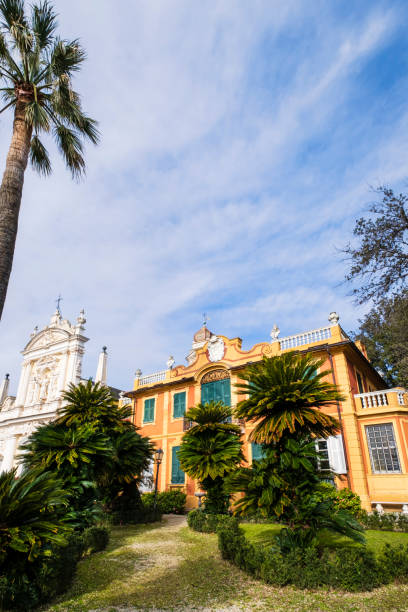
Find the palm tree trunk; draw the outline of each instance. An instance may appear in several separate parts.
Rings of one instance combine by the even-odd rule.
[[[27,165],[31,139],[32,128],[25,123],[25,102],[18,100],[16,106],[13,127],[13,134],[7,158],[5,171],[0,189],[0,320],[2,315],[10,275],[12,267],[18,224],[18,220],[23,188],[25,170]]]

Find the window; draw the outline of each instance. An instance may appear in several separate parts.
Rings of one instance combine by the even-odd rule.
[[[201,402],[205,403],[213,401],[222,401],[225,405],[230,406],[231,404],[230,379],[226,377],[226,379],[205,383],[201,385]]]
[[[251,443],[252,461],[257,461],[263,459],[263,458],[265,454],[263,448],[261,444],[253,443]]]
[[[324,439],[316,440],[316,447],[318,454],[318,467],[319,471],[326,471],[330,470],[329,452],[328,447],[328,441]]]
[[[372,470],[375,473],[392,473],[401,471],[397,449],[394,435],[393,426],[390,422],[386,424],[366,426],[366,432]]]
[[[364,391],[364,390],[361,376],[359,372],[356,372],[356,376],[357,380],[358,390],[360,394],[365,392]]]
[[[171,481],[172,484],[184,484],[185,480],[185,474],[181,469],[179,460],[177,456],[177,451],[181,448],[178,446],[172,447],[172,458]]]
[[[144,402],[144,411],[143,422],[145,423],[154,422],[155,402],[155,398],[149,398],[151,399],[146,399]]]
[[[186,403],[186,394],[185,392],[181,392],[179,393],[175,393],[173,397],[173,418],[179,418],[183,417],[185,413]]]

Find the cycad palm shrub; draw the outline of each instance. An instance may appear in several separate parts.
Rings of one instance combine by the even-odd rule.
[[[62,489],[61,483],[54,475],[49,472],[38,473],[34,472],[25,472],[17,479],[15,469],[0,474],[0,566],[5,568],[12,566],[17,568],[27,560],[32,561],[39,557],[50,556],[50,544],[65,545],[67,536],[73,530],[61,517],[61,508],[66,508],[68,501],[68,493]]]
[[[344,399],[337,386],[324,380],[330,371],[319,371],[325,360],[316,360],[312,355],[299,355],[293,351],[271,358],[264,357],[262,361],[247,366],[239,377],[244,381],[236,385],[238,392],[249,396],[237,404],[235,415],[249,423],[257,423],[250,435],[250,440],[260,444],[277,444],[283,437],[298,437],[311,436],[324,438],[338,433],[339,425],[338,420],[320,410],[334,405]]]
[[[94,523],[101,513],[97,483],[99,477],[107,471],[112,463],[112,447],[108,437],[94,429],[91,424],[84,424],[77,428],[70,428],[53,422],[39,427],[21,447],[22,454],[21,459],[24,472],[32,470],[51,472],[58,474],[69,497],[69,514],[71,519],[78,527],[84,527]]]
[[[318,455],[314,439],[336,434],[339,430],[339,423],[335,418],[320,411],[344,399],[335,384],[325,381],[329,371],[319,371],[324,361],[315,359],[311,356],[289,352],[248,366],[240,376],[243,382],[237,385],[239,392],[248,395],[238,405],[235,412],[236,416],[255,425],[249,436],[250,440],[262,445],[264,457],[259,461],[254,461],[250,468],[240,468],[227,477],[226,488],[230,493],[244,493],[243,497],[235,500],[234,513],[242,515],[260,514],[264,516],[271,516],[289,525],[280,532],[278,543],[283,551],[295,546],[304,547],[315,543],[318,530],[325,528],[340,533],[358,541],[363,541],[362,528],[350,513],[338,507],[332,499],[323,499],[322,476],[318,471]]]
[[[181,467],[189,476],[199,481],[206,492],[205,503],[205,510],[210,513],[221,514],[228,511],[229,503],[229,497],[224,488],[224,477],[238,466],[244,459],[242,451],[241,432],[239,426],[231,422],[232,409],[221,402],[210,402],[205,404],[199,404],[189,410],[186,414],[186,418],[195,424],[183,435],[182,442],[178,455]]]
[[[71,385],[63,397],[66,403],[55,422],[43,426],[37,429],[22,448],[21,460],[25,469],[57,470],[71,496],[71,512],[82,527],[92,524],[98,516],[98,501],[111,511],[117,505],[119,496],[121,508],[125,508],[127,503],[142,508],[142,504],[137,486],[141,475],[148,468],[155,449],[149,439],[140,435],[129,419],[130,413],[128,408],[119,407],[108,387],[91,381],[75,385]]]
[[[65,162],[74,177],[80,176],[85,170],[83,143],[85,139],[95,144],[98,142],[98,132],[95,121],[83,111],[79,94],[72,88],[72,78],[80,69],[86,55],[78,40],[65,40],[56,35],[57,19],[52,5],[46,0],[35,2],[26,13],[24,0],[0,0],[0,76],[1,94],[4,103],[0,109],[0,115],[9,109],[13,114],[12,137],[0,190],[0,299],[0,319],[3,308],[12,265],[25,172],[29,159],[34,170],[45,176],[51,174],[51,161],[42,140],[42,135],[52,135]]]
[[[91,379],[86,382],[81,382],[76,385],[70,384],[68,390],[63,395],[63,399],[65,403],[59,414],[57,422],[68,427],[78,427],[84,424],[92,424],[97,431],[110,435],[113,430],[122,430],[133,427],[129,420],[131,413],[130,407],[119,407],[109,388],[99,382],[94,383]]]

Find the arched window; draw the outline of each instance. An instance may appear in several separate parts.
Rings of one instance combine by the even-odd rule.
[[[228,371],[223,369],[216,370],[212,370],[206,374],[204,376],[201,381],[201,403],[206,403],[212,401],[222,401],[225,405],[230,406],[231,404],[231,391],[230,376]]]

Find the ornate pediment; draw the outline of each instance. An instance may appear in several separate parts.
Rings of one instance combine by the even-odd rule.
[[[69,338],[70,336],[69,332],[65,330],[60,329],[50,328],[42,331],[31,340],[27,345],[24,350],[24,352],[38,349],[42,348],[46,348],[52,345],[65,340]]]

